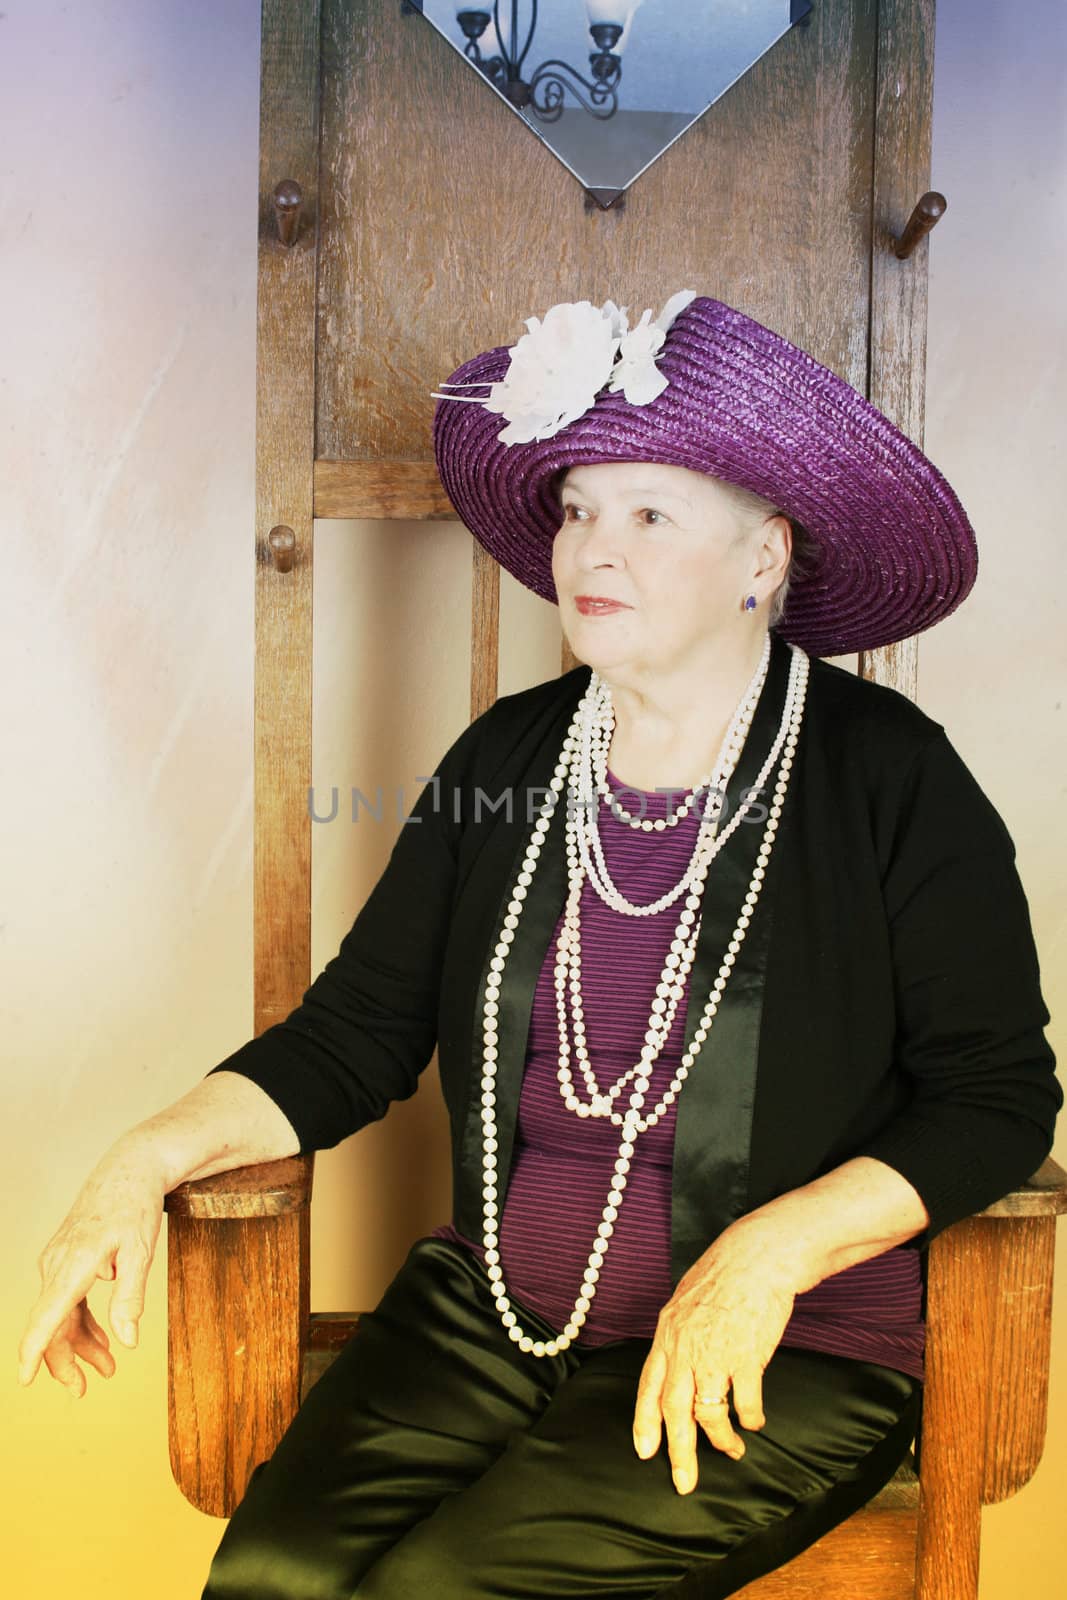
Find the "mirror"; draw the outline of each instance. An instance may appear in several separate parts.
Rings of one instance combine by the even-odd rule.
[[[616,0],[485,0],[480,5],[451,0],[415,0],[414,7],[470,64],[595,198],[606,209],[755,63],[812,10],[811,0]]]

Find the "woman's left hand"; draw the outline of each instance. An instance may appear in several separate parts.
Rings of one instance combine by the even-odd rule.
[[[765,1423],[762,1396],[762,1374],[779,1343],[791,1313],[802,1277],[783,1257],[781,1236],[772,1242],[761,1228],[745,1228],[743,1219],[726,1230],[690,1268],[658,1316],[656,1333],[639,1381],[633,1427],[635,1449],[643,1459],[656,1453],[665,1423],[675,1486],[680,1493],[690,1492],[697,1483],[697,1427],[701,1426],[712,1445],[736,1459],[744,1454],[744,1443],[731,1424],[728,1405],[693,1409],[697,1396],[729,1397],[732,1385],[734,1406],[742,1428],[759,1430]]]

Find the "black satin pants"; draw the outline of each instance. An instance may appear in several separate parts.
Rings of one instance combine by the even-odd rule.
[[[884,1365],[779,1346],[764,1373],[765,1428],[743,1432],[747,1453],[734,1462],[697,1430],[698,1486],[684,1496],[674,1489],[664,1430],[658,1454],[642,1461],[632,1446],[632,1425],[637,1383],[652,1341],[628,1339],[540,1358],[520,1351],[500,1322],[483,1267],[461,1246],[427,1236],[417,1241],[380,1302],[308,1395],[271,1459],[257,1466],[216,1552],[201,1600],[461,1600],[539,1600],[671,1596],[719,1600],[791,1558],[872,1498],[903,1461],[915,1433],[921,1383]],[[515,1299],[519,1321],[534,1337],[551,1337],[553,1330]]]

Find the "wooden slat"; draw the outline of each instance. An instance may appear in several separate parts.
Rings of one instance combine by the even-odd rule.
[[[288,0],[264,0],[262,35],[260,154],[260,210],[257,345],[254,810],[253,904],[255,965],[254,1028],[256,1035],[291,1012],[310,982],[310,822],[307,800],[311,779],[312,550],[315,373],[315,314],[320,10],[318,0],[294,8]],[[278,238],[271,196],[281,179],[295,179],[304,195],[303,219],[296,242],[287,247]],[[292,569],[284,573],[275,570],[267,540],[272,527],[290,526],[297,538]]]
[[[875,111],[868,398],[921,448],[924,435],[929,239],[920,244],[908,259],[900,261],[893,252],[893,244],[903,231],[915,202],[930,186],[934,32],[934,0],[879,0],[877,74]],[[918,693],[918,640],[911,638],[888,647],[859,654],[859,675],[897,689],[915,700]]]
[[[314,516],[323,519],[368,519],[451,520],[457,518],[457,513],[445,493],[432,460],[345,460],[320,458],[314,462]]]
[[[209,1221],[172,1214],[168,1222],[168,1406],[171,1467],[177,1484],[192,1503],[208,1514],[227,1517],[242,1497],[254,1466],[272,1455],[300,1402],[301,1352],[308,1333],[309,1215],[307,1208],[280,1216],[244,1221]]]
[[[470,717],[472,721],[495,703],[498,691],[499,632],[499,598],[500,566],[478,541],[472,538],[471,685]]]

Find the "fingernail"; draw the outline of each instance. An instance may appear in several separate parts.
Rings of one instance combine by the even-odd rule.
[[[674,1475],[674,1481],[676,1489],[681,1493],[687,1493],[693,1488],[695,1481],[689,1473],[679,1472]]]
[[[743,1456],[745,1452],[743,1447],[729,1450],[727,1453],[731,1456],[732,1459],[738,1460]]]

